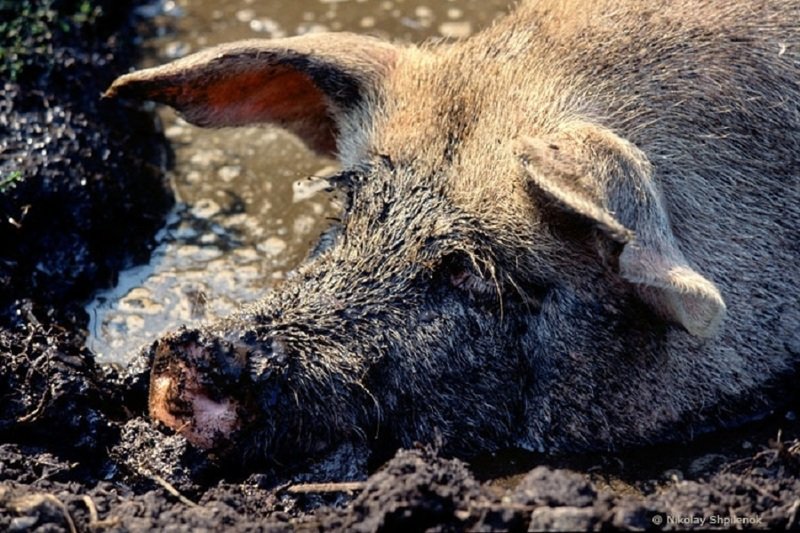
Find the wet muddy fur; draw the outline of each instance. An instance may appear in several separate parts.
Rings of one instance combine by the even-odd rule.
[[[288,464],[347,440],[407,447],[439,437],[443,451],[463,457],[513,446],[548,453],[617,449],[681,438],[762,415],[781,400],[800,366],[797,268],[800,160],[797,151],[800,116],[797,87],[800,4],[793,0],[770,0],[754,9],[748,1],[676,1],[655,12],[637,1],[562,2],[539,0],[525,3],[484,31],[456,43],[409,46],[349,33],[319,33],[274,40],[247,40],[224,44],[116,79],[105,96],[155,101],[175,107],[189,123],[210,127],[273,123],[287,128],[320,153],[333,143],[344,171],[333,180],[347,201],[330,247],[300,265],[291,278],[226,318],[190,324],[156,341],[150,414],[200,447]]]
[[[618,453],[558,458],[516,452],[475,458],[470,464],[443,456],[425,446],[368,461],[364,448],[345,445],[290,470],[253,464],[231,470],[222,457],[210,456],[189,445],[183,437],[161,431],[145,419],[150,360],[144,354],[125,371],[98,365],[84,344],[87,319],[80,304],[92,291],[111,284],[120,268],[147,257],[151,240],[172,200],[163,180],[165,145],[148,114],[116,102],[104,102],[95,98],[113,77],[128,69],[134,56],[133,29],[127,19],[129,2],[91,2],[106,14],[70,34],[54,30],[52,58],[35,57],[8,82],[0,99],[0,171],[15,184],[0,194],[0,514],[0,530],[15,531],[274,530],[300,529],[362,531],[434,529],[452,531],[682,527],[705,525],[800,528],[800,405],[795,398],[765,421],[700,439],[693,443]],[[81,6],[59,1],[52,8],[71,14]]]

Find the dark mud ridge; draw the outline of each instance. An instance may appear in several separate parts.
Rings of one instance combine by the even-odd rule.
[[[796,404],[758,425],[706,438],[692,444],[611,455],[557,459],[510,453],[478,460],[469,465],[426,448],[400,451],[384,465],[371,465],[362,450],[345,446],[301,469],[289,473],[251,466],[232,470],[191,448],[181,437],[163,434],[145,420],[147,361],[141,358],[126,371],[98,365],[84,345],[87,320],[81,304],[98,288],[110,286],[121,268],[147,259],[156,232],[173,200],[162,173],[170,152],[150,113],[98,98],[113,78],[129,69],[135,55],[135,27],[129,16],[133,2],[107,0],[0,2],[0,72],[4,85],[0,102],[0,413],[0,531],[251,530],[488,530],[729,527],[800,528],[800,443]]]

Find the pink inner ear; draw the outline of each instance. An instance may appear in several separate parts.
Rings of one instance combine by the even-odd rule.
[[[197,79],[187,83],[163,85],[154,91],[160,95],[150,94],[151,98],[165,101],[180,110],[188,121],[203,126],[241,126],[260,123],[274,123],[287,129],[299,136],[313,149],[322,154],[332,155],[336,148],[335,136],[336,129],[330,114],[325,96],[306,74],[285,66],[272,66],[267,68],[226,72],[221,76]],[[180,87],[180,91],[175,91],[176,86]]]

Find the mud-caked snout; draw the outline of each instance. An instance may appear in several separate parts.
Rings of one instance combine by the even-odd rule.
[[[183,330],[158,340],[153,346],[154,355],[150,381],[149,402],[150,417],[184,436],[193,445],[206,449],[218,449],[225,448],[232,444],[243,427],[248,412],[246,392],[249,388],[246,369],[247,351],[232,343],[213,337],[208,337],[196,330]]]

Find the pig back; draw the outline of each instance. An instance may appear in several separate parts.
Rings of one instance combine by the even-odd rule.
[[[594,427],[590,441],[602,433],[615,442],[634,441],[660,428],[707,416],[712,411],[728,421],[747,415],[796,372],[800,358],[800,230],[800,1],[741,2],[681,1],[655,5],[636,2],[538,2],[526,2],[517,15],[482,36],[495,42],[487,48],[506,50],[506,60],[525,66],[514,70],[514,82],[530,86],[527,98],[509,106],[524,109],[532,128],[547,128],[549,123],[576,116],[599,123],[635,145],[647,156],[676,240],[689,261],[718,286],[727,306],[726,324],[717,338],[702,342],[678,332],[668,333],[660,368],[646,368],[642,360],[617,361],[583,372],[555,371],[551,395],[534,403],[538,412],[571,413],[548,431],[557,443],[559,431],[567,431],[574,440],[577,426]],[[588,385],[604,391],[597,403],[586,407],[586,397],[572,393]],[[628,375],[635,383],[609,388],[607,381],[591,383],[601,375],[619,380]]]

